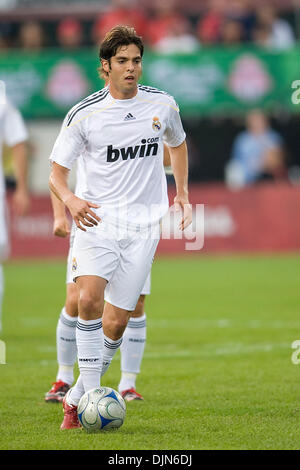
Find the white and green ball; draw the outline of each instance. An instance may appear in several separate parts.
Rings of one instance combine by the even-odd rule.
[[[106,430],[120,427],[124,421],[126,413],[126,407],[125,402],[121,395],[114,389],[107,387],[102,387],[93,389],[85,393],[80,400],[77,411],[79,420],[82,425],[86,430],[91,431]]]

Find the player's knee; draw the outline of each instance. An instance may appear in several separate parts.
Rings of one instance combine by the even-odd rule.
[[[78,307],[80,312],[87,315],[102,314],[103,308],[103,302],[97,297],[87,292],[81,292],[79,296]]]
[[[77,291],[75,294],[69,295],[67,297],[65,305],[66,311],[71,317],[75,317],[78,316],[78,300]]]
[[[124,318],[120,317],[122,318],[117,318],[112,321],[112,325],[115,329],[124,330],[126,327],[128,322],[128,318]]]
[[[68,283],[67,286],[66,298],[65,307],[67,314],[73,317],[79,316],[78,315],[78,294],[77,287],[76,285],[72,283]]]
[[[110,332],[109,336],[113,339],[117,339],[121,337],[126,327],[128,322],[128,318],[122,318],[116,317],[112,319],[111,318],[108,324],[105,323],[105,319],[103,317],[103,330],[104,332],[108,331]]]

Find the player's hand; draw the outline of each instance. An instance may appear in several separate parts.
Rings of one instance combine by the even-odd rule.
[[[12,200],[13,208],[16,213],[21,216],[25,215],[28,212],[30,203],[30,199],[27,190],[17,188],[14,192],[13,195]]]
[[[192,207],[190,203],[189,202],[187,194],[179,195],[178,193],[174,199],[174,203],[175,211],[177,212],[181,211],[183,215],[179,225],[180,230],[184,230],[186,228],[191,224],[192,220]]]
[[[53,227],[53,234],[56,236],[64,238],[68,236],[70,233],[70,226],[67,217],[62,217],[64,218],[57,218],[54,220]]]
[[[101,220],[97,215],[91,208],[98,208],[101,206],[82,199],[72,194],[65,202],[65,204],[69,210],[75,222],[77,227],[83,231],[87,230],[82,226],[92,227],[98,224]]]

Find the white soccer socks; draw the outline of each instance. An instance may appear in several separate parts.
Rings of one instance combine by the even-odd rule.
[[[64,307],[61,312],[58,322],[56,332],[57,355],[57,359],[59,366],[56,381],[60,380],[70,385],[74,382],[74,373],[73,371],[77,356],[76,337],[76,326],[78,318],[69,316]]]
[[[116,352],[121,345],[122,343],[122,338],[121,338],[117,340],[113,340],[108,337],[105,334],[104,337],[103,358],[101,377],[104,375],[108,368]]]
[[[101,319],[85,321],[79,318],[77,323],[76,332],[76,339],[78,354],[78,363],[84,389],[85,392],[100,386],[100,381],[103,358],[103,338],[102,321]]]
[[[69,395],[70,404],[78,405],[79,400],[84,393],[89,390],[100,386],[100,379],[107,370],[119,346],[121,350],[121,363],[122,377],[118,388],[120,392],[135,387],[136,378],[139,373],[144,351],[146,338],[146,314],[141,317],[130,319],[124,333],[123,338],[117,340],[113,340],[103,334],[101,319],[86,321],[78,318],[76,330],[76,338],[78,353],[78,362],[80,375],[75,385],[72,389]]]
[[[122,373],[121,380],[118,387],[118,391],[123,391],[131,388],[135,388],[136,377],[139,372],[144,352],[146,337],[146,316],[145,313],[142,317],[130,318],[123,336],[123,341],[120,349],[121,351],[121,369]]]
[[[77,406],[83,394],[90,389],[100,387],[100,378],[107,370],[117,350],[120,346],[122,342],[122,338],[116,341],[112,340],[103,334],[102,325],[102,320],[86,321],[79,319],[76,330],[76,336],[78,348],[78,361],[80,372],[78,379],[75,385],[71,390],[68,397],[68,403]],[[102,354],[101,367],[99,367],[100,359],[99,351],[101,350],[101,356]],[[94,341],[92,347],[88,347],[90,346],[90,341]]]

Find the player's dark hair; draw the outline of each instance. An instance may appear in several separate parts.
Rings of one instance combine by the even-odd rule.
[[[105,36],[100,46],[99,55],[100,63],[102,60],[106,60],[110,63],[111,57],[115,56],[119,48],[123,46],[127,46],[131,44],[135,44],[140,51],[141,57],[143,56],[144,48],[142,38],[138,36],[134,28],[126,26],[118,25],[111,29]],[[102,64],[98,69],[99,74],[102,79],[107,79],[108,75],[103,69]]]

